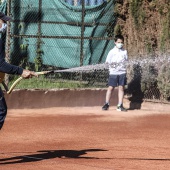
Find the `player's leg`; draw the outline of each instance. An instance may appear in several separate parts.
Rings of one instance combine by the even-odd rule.
[[[109,108],[109,104],[112,93],[114,89],[117,85],[117,76],[115,75],[110,75],[109,77],[108,84],[108,88],[106,94],[106,98],[105,103],[102,108],[102,110],[108,110]]]
[[[102,110],[108,110],[109,108],[109,104],[112,92],[114,89],[114,87],[110,86],[109,86],[106,93],[106,98],[104,106],[103,104]]]
[[[114,87],[110,86],[109,86],[106,93],[106,103],[109,103],[110,101],[111,96],[114,89]]]
[[[122,105],[123,104],[124,92],[124,86],[118,86],[118,105]]]
[[[7,111],[7,107],[5,99],[2,91],[0,87],[0,130],[2,128],[6,117]]]
[[[117,110],[120,111],[127,111],[123,106],[124,91],[124,88],[126,84],[126,74],[121,74],[123,75],[119,75],[118,80],[118,101]]]

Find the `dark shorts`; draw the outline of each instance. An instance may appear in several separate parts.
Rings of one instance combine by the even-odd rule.
[[[126,74],[123,74],[119,75],[111,75],[109,76],[108,85],[109,86],[117,87],[118,86],[125,86],[127,82]]]

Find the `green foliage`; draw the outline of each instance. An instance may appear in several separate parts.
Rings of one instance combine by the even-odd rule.
[[[159,63],[156,67],[154,64],[150,64],[149,61],[144,63],[143,63],[141,67],[140,63],[138,64],[132,64],[128,65],[127,70],[128,89],[128,93],[132,95],[134,100],[144,99],[143,98],[145,95],[147,99],[155,99],[170,100],[170,75],[169,62],[165,63],[166,62],[162,62],[166,64]]]
[[[163,64],[159,70],[159,73],[157,79],[158,83],[158,87],[162,96],[162,98],[169,99],[170,97],[170,73],[169,64],[168,62],[164,64]]]
[[[160,49],[162,52],[166,52],[165,51],[167,48],[166,44],[170,44],[170,7],[168,7],[168,9],[165,19],[163,20],[162,29],[161,38],[160,45]]]
[[[161,16],[162,15],[164,14],[163,9],[164,11],[164,7],[162,6],[161,5],[158,9],[158,10]]]
[[[150,40],[147,40],[146,43],[146,47],[147,53],[149,53],[153,52],[152,44],[148,41]]]
[[[142,37],[141,32],[142,34],[145,29],[152,29],[152,34],[148,35],[147,34],[145,39],[144,37],[145,43],[145,47],[148,54],[152,53],[156,50],[160,50],[162,52],[167,53],[165,52],[169,49],[170,43],[170,1],[168,0],[160,1],[162,0],[148,0],[147,2],[142,0],[129,0],[130,8],[130,13],[133,18],[134,24],[137,32],[138,31],[143,31],[136,33],[141,37]],[[151,35],[158,36],[157,37],[157,41],[155,45],[151,40]],[[153,18],[151,17],[155,17],[153,22],[148,22]],[[147,17],[147,26],[145,23]],[[157,19],[156,17],[161,17]],[[158,34],[154,35],[156,33]]]
[[[41,44],[42,46],[43,42],[40,37],[39,39],[38,37],[37,42],[37,47],[36,54],[37,54],[34,60],[35,64],[35,71],[37,72],[41,71],[43,62],[42,58],[42,54],[44,53],[42,49],[41,48]],[[37,34],[40,36],[40,33]]]
[[[23,51],[27,51],[28,49],[29,44],[29,40],[28,39],[24,39],[22,44],[20,44],[20,49]]]
[[[29,40],[25,39],[21,41],[24,41],[22,42],[24,43],[20,44],[20,48],[22,53],[22,58],[20,62],[20,66],[26,69],[29,69],[28,55],[27,52],[29,45]]]
[[[114,29],[114,35],[121,35],[122,34],[121,27],[119,24],[117,24]]]
[[[131,14],[134,19],[134,23],[136,27],[136,28],[140,28],[141,24],[143,24],[145,17],[145,12],[142,8],[142,4],[143,0],[131,0],[130,4],[130,8]]]
[[[40,49],[37,49],[37,55],[34,60],[35,66],[35,70],[36,72],[41,71],[42,66],[43,62],[41,56],[41,54],[44,52]]]
[[[143,65],[143,67],[141,77],[142,77],[141,80],[141,87],[142,91],[146,93],[149,89],[157,86],[157,80],[158,72],[154,65],[151,65],[147,63]]]
[[[156,7],[157,1],[158,0],[152,0],[149,4],[148,8],[152,11],[153,10],[154,11]]]
[[[20,49],[23,50],[27,50],[28,46],[28,44],[20,44]]]

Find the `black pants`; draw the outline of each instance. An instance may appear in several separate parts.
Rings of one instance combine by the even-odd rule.
[[[3,92],[2,91],[1,87],[0,89],[0,130],[2,128],[7,114],[7,107]]]

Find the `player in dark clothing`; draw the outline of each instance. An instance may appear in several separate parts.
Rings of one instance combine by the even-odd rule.
[[[9,74],[13,74],[20,75],[24,78],[31,78],[33,76],[37,76],[36,73],[28,70],[26,70],[20,67],[13,65],[10,64],[5,61],[5,47],[3,43],[2,39],[0,39],[0,72]],[[1,129],[4,123],[7,113],[7,107],[3,92],[2,91],[1,87],[0,90],[0,129]],[[6,22],[11,20],[11,18],[0,12],[0,33],[5,33],[7,26]]]

